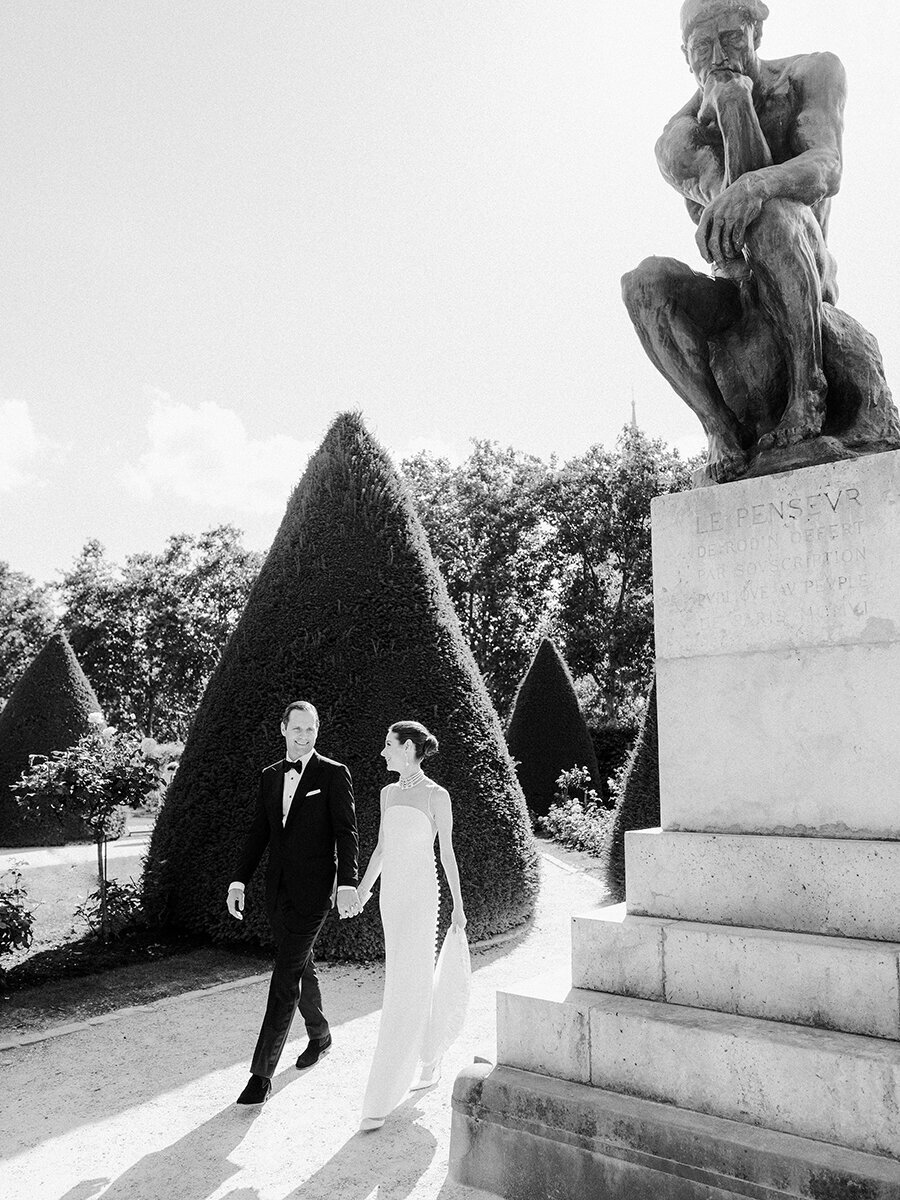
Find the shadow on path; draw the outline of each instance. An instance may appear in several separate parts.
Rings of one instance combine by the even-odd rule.
[[[60,1200],[94,1200],[109,1180],[106,1176],[80,1182],[58,1199]]]
[[[242,1142],[250,1136],[255,1114],[237,1111],[232,1105],[174,1143],[139,1160],[101,1192],[107,1180],[103,1178],[81,1181],[59,1200],[147,1200],[169,1196],[176,1200],[206,1200],[230,1179],[248,1169],[252,1178],[252,1184],[227,1193],[228,1200],[257,1200],[267,1182],[265,1164],[255,1160],[246,1167],[230,1159]],[[285,1161],[296,1155],[295,1185],[284,1200],[365,1200],[377,1187],[379,1200],[403,1200],[410,1195],[434,1158],[438,1144],[434,1136],[415,1121],[416,1112],[399,1110],[383,1129],[374,1134],[356,1133],[315,1174],[303,1179],[304,1139],[298,1138],[295,1146],[273,1145],[273,1172],[280,1181],[285,1177]]]
[[[146,1155],[112,1182],[102,1194],[102,1200],[149,1200],[153,1198],[170,1197],[175,1200],[204,1200],[231,1177],[242,1169],[228,1159],[247,1135],[249,1123],[243,1114],[230,1107],[214,1116],[179,1140],[156,1152]],[[97,1194],[78,1190],[89,1185],[86,1181],[67,1192],[60,1200],[91,1200]]]
[[[263,982],[135,1012],[67,1035],[0,1052],[4,1088],[19,1098],[16,1125],[0,1131],[0,1158],[22,1153],[76,1128],[116,1118],[120,1113],[203,1080],[207,1076],[235,1067],[234,1082],[222,1085],[236,1096],[249,1076],[249,1063],[265,1007],[267,983]],[[343,967],[322,973],[323,993],[333,1029],[339,1036],[342,1026],[381,1007],[384,974],[380,968]],[[296,1015],[289,1038],[303,1046],[305,1036],[302,1021]],[[283,1064],[291,1057],[287,1050]]]
[[[284,1200],[365,1200],[377,1189],[378,1200],[403,1200],[413,1192],[422,1176],[431,1164],[437,1150],[437,1141],[433,1134],[417,1122],[418,1113],[409,1103],[395,1111],[382,1129],[372,1132],[356,1133],[316,1172],[290,1192]]]

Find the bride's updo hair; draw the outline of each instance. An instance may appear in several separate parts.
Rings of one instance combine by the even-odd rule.
[[[391,725],[390,731],[395,734],[401,744],[411,740],[415,748],[415,754],[417,761],[437,753],[439,745],[437,738],[421,723],[414,721],[398,721]]]

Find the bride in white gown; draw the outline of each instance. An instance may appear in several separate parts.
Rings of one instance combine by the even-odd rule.
[[[420,762],[438,750],[438,740],[419,722],[403,721],[391,725],[381,753],[389,770],[397,772],[400,779],[381,791],[381,820],[378,840],[358,890],[360,903],[364,906],[380,873],[380,905],[385,941],[385,986],[379,1034],[363,1104],[362,1129],[378,1129],[412,1085],[413,1090],[430,1086],[439,1077],[440,1065],[436,1043],[438,1035],[431,1022],[438,896],[434,849],[435,835],[439,838],[440,857],[453,900],[452,923],[464,929],[466,922],[452,837],[452,809],[448,792],[424,775]],[[419,1080],[413,1085],[417,1063],[422,1063]]]

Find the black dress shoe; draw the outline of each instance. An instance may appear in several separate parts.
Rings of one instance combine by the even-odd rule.
[[[272,1087],[271,1080],[265,1077],[253,1074],[235,1103],[242,1105],[262,1105],[269,1097]]]
[[[330,1033],[319,1039],[311,1039],[306,1048],[300,1055],[296,1061],[296,1069],[305,1069],[315,1064],[321,1056],[329,1050],[332,1044],[332,1038]]]

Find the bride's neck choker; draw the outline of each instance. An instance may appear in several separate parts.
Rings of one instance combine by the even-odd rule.
[[[419,768],[408,777],[400,777],[398,783],[401,790],[408,790],[414,788],[426,778],[423,769]]]

